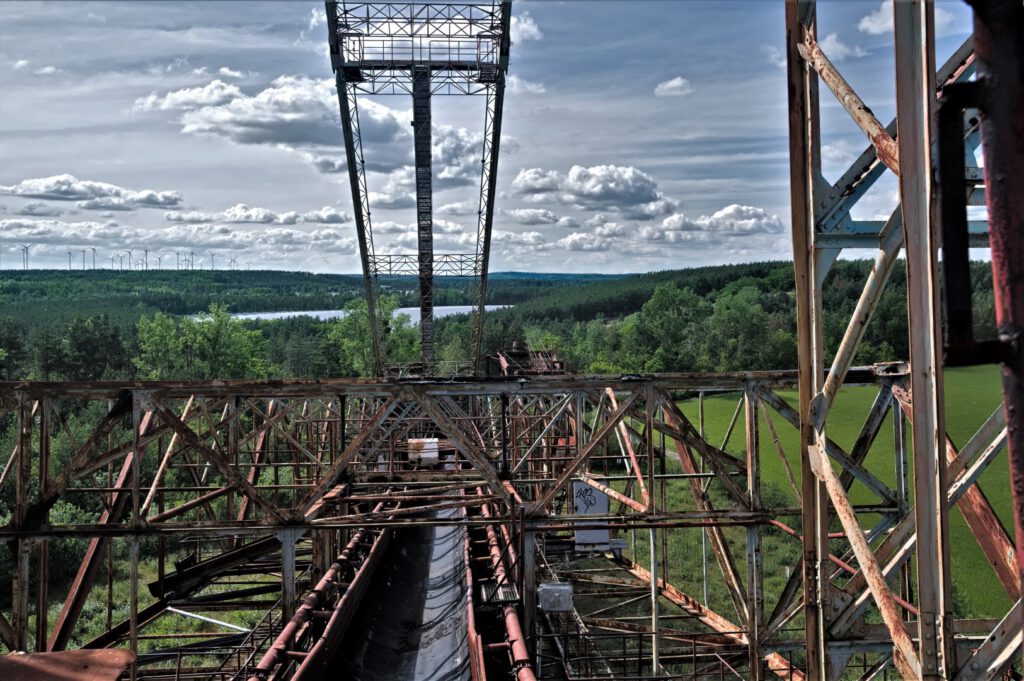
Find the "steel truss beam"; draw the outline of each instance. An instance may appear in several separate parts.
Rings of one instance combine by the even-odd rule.
[[[156,675],[156,662],[180,654],[186,662],[211,654],[210,645],[181,631],[171,648],[149,637],[154,621],[174,622],[179,609],[194,614],[216,607],[264,612],[259,626],[245,634],[224,630],[216,645],[230,649],[221,664],[249,674],[297,612],[295,598],[313,587],[331,566],[315,556],[337,556],[355,531],[381,532],[406,525],[464,524],[471,533],[490,524],[517,547],[526,535],[552,538],[589,527],[649,532],[658,583],[669,584],[671,566],[662,562],[667,532],[692,531],[707,535],[737,619],[730,624],[746,654],[731,653],[719,662],[751,673],[798,674],[791,658],[771,656],[805,641],[782,632],[800,610],[798,592],[788,589],[770,600],[763,590],[760,551],[764,527],[783,527],[799,541],[802,534],[781,521],[801,515],[801,507],[765,506],[760,498],[759,410],[783,422],[800,422],[776,391],[793,387],[796,376],[790,372],[683,374],[642,378],[549,376],[481,382],[247,381],[208,383],[61,384],[29,383],[0,385],[3,407],[21,415],[18,456],[69,451],[74,464],[34,487],[22,465],[4,482],[22,490],[0,535],[28,548],[61,536],[90,537],[93,545],[159,537],[161,563],[149,594],[133,592],[134,612],[89,645],[108,646],[123,641],[139,652],[138,673]],[[896,394],[910,407],[899,386],[907,375],[887,366],[847,371],[844,381],[879,385],[878,397],[850,454],[834,445],[829,466],[838,465],[831,491],[869,480],[859,472]],[[878,504],[848,507],[854,518],[842,535],[827,534],[828,541],[856,534],[861,513],[879,513],[888,520],[867,538],[872,543],[893,527],[876,558],[887,576],[900,568],[913,545],[914,509],[894,496],[878,495]],[[743,445],[711,445],[685,413],[680,399],[699,394],[728,393],[740,397]],[[848,609],[830,627],[849,622],[844,638],[863,627],[864,579],[847,554],[829,551],[824,568],[830,594]],[[959,496],[972,494],[978,475],[998,452],[1006,430],[996,416],[948,463]],[[112,401],[85,444],[75,442],[68,423],[47,437],[45,413],[57,413],[62,402]],[[25,550],[10,586],[16,594],[7,641],[17,646],[31,640],[32,600],[25,597],[34,552]],[[108,511],[93,523],[56,524],[46,516],[56,499],[97,492],[109,498]],[[411,435],[440,437],[458,470],[420,470],[408,464],[403,443]],[[565,493],[576,480],[608,493],[621,507],[602,516],[574,516]],[[683,664],[670,634],[662,636],[668,612],[655,607],[646,634],[660,670]],[[473,507],[479,501],[448,496],[453,490],[482,488],[491,516],[438,521],[437,509]],[[1010,655],[1015,638],[972,659],[991,668]],[[68,595],[68,603],[82,603],[104,591],[81,579]],[[97,471],[109,463],[132,472],[107,483]],[[917,607],[887,587],[882,594],[916,617]],[[744,527],[746,550],[730,547],[729,527]],[[281,576],[269,582],[236,583],[240,574],[265,575],[269,570]],[[74,616],[58,623],[63,640],[74,640]],[[527,638],[538,642],[543,636],[526,608]],[[666,505],[669,489],[693,499],[681,506]],[[826,639],[826,649],[833,658],[848,649]],[[595,645],[602,637],[580,626],[578,633]],[[168,550],[178,554],[173,571],[163,566]],[[260,602],[267,589],[282,594],[279,601]],[[658,599],[677,593],[664,585],[652,592]],[[123,498],[138,499],[119,511],[110,504]],[[679,466],[668,466],[668,451],[675,451]],[[134,467],[144,457],[153,458],[153,466]],[[513,577],[525,585],[523,571],[512,569]],[[957,649],[966,640],[953,628]],[[705,601],[694,612],[715,610]],[[700,635],[720,634],[724,624]],[[352,605],[337,614],[343,623]],[[383,510],[380,501],[400,502]]]

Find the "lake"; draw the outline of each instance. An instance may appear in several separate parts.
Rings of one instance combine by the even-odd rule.
[[[237,313],[230,315],[234,318],[244,320],[269,320],[290,318],[304,316],[313,317],[323,321],[342,318],[346,315],[344,310],[306,310],[302,311],[288,311]],[[435,319],[457,314],[465,314],[473,311],[475,307],[467,305],[459,306],[435,306],[434,311]],[[409,316],[413,324],[418,324],[420,320],[420,307],[402,307],[395,310],[395,316],[405,314]],[[509,307],[505,305],[486,305],[488,311]]]

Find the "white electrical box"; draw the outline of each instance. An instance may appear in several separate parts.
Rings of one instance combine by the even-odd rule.
[[[421,467],[432,467],[437,465],[439,461],[439,440],[436,438],[410,438],[408,441],[408,459],[410,464]]]
[[[555,583],[550,582],[538,584],[537,593],[540,608],[547,612],[571,612],[573,608],[573,589],[571,583]]]

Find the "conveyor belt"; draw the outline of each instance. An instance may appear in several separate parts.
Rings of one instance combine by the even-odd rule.
[[[335,657],[333,667],[335,678],[357,681],[466,681],[470,677],[466,613],[466,583],[463,544],[463,528],[459,526],[402,528],[396,532],[346,638]],[[458,517],[459,509],[438,511],[438,517]]]

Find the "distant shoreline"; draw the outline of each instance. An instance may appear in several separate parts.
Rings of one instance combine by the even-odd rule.
[[[259,320],[263,321],[285,319],[300,317],[312,317],[324,321],[343,318],[347,313],[343,310],[297,310],[293,311],[258,312],[232,313],[232,317],[241,320]],[[454,306],[434,306],[434,315],[436,319],[459,314],[471,313],[475,307],[467,305],[458,305]],[[402,307],[395,310],[394,316],[405,314],[409,316],[413,324],[418,324],[420,320],[420,307]],[[510,305],[486,305],[487,311],[511,307]]]

